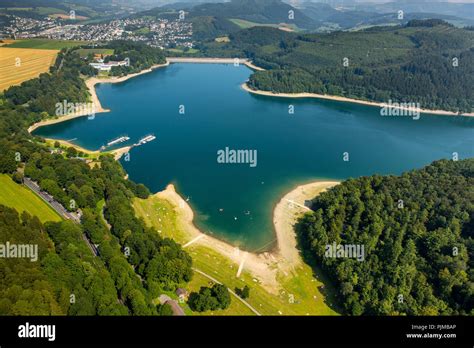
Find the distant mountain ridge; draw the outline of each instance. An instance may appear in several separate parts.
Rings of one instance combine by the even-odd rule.
[[[329,30],[348,29],[378,25],[392,25],[405,24],[414,19],[424,19],[435,18],[442,19],[458,26],[470,26],[474,24],[474,17],[467,15],[460,16],[459,12],[451,10],[441,13],[439,4],[433,7],[427,6],[426,2],[417,5],[403,2],[398,2],[383,4],[364,4],[344,7],[336,9],[328,4],[319,2],[312,2],[307,0],[300,3],[298,7],[309,17],[316,22],[318,29],[326,28]],[[400,10],[403,11],[403,18],[399,20],[398,15]],[[472,12],[474,15],[474,6],[472,6]]]
[[[371,11],[381,13],[396,12],[400,10],[404,11],[406,13],[434,13],[439,15],[454,16],[474,20],[474,3],[456,3],[444,1],[414,0],[399,0],[381,4],[365,3],[359,3],[354,5],[352,9],[366,11]]]

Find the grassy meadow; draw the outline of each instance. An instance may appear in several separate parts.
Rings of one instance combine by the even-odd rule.
[[[54,221],[61,221],[61,217],[45,202],[33,192],[24,186],[16,183],[7,175],[3,174],[0,174],[0,204],[16,209],[20,214],[24,211],[28,212],[30,215],[37,216],[41,222]]]
[[[12,43],[7,46],[9,48],[21,48],[49,50],[60,50],[64,48],[68,48],[75,47],[86,44],[88,43],[84,41],[62,40],[40,39],[25,39],[23,40],[18,40]]]

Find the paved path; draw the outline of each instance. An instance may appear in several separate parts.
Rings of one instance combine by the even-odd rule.
[[[248,252],[245,252],[243,256],[240,264],[238,270],[236,277],[239,278],[243,269],[246,259],[248,255]]]
[[[189,242],[184,245],[183,248],[185,248],[189,246],[195,242],[196,242],[205,236],[203,235],[205,234],[202,234],[198,236]]]
[[[295,201],[286,199],[286,201],[288,201],[291,208],[291,205],[300,207],[308,211],[313,211],[308,207],[303,205],[296,202]]]
[[[258,316],[261,316],[261,314],[253,307],[246,301],[239,296],[232,290],[229,288],[228,287],[229,292],[233,295],[245,305],[254,313]],[[215,283],[219,284],[223,284],[211,276],[195,268],[193,268],[194,271],[200,274],[209,279]]]

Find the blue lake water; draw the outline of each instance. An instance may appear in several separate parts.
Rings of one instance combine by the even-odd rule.
[[[123,83],[97,85],[97,92],[103,107],[112,109],[111,113],[97,114],[93,120],[82,118],[38,129],[35,134],[51,138],[70,140],[89,149],[96,149],[119,136],[127,135],[131,138],[129,142],[121,145],[136,143],[143,136],[153,134],[157,137],[155,141],[133,149],[130,153],[130,161],[121,161],[133,181],[144,183],[154,192],[164,189],[168,183],[174,183],[182,196],[188,199],[196,214],[195,223],[201,230],[252,251],[270,248],[275,239],[272,221],[273,208],[282,196],[298,184],[320,179],[340,179],[376,174],[399,174],[405,171],[421,167],[437,159],[450,158],[455,151],[460,159],[474,156],[474,119],[463,117],[422,116],[418,121],[408,117],[381,117],[379,108],[311,99],[287,99],[251,95],[239,87],[253,73],[246,67],[221,64],[173,64],[168,67],[129,80]],[[217,152],[226,148],[257,150],[257,166],[253,168],[246,164],[222,164],[217,162]],[[349,153],[349,161],[342,160],[345,152]],[[294,114],[289,114],[289,105],[294,105]],[[182,105],[185,113],[180,115]]]

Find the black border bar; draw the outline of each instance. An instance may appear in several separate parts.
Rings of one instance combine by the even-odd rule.
[[[245,347],[252,345],[282,345],[294,347],[300,345],[351,345],[398,345],[466,347],[473,347],[474,339],[474,317],[343,317],[310,316],[312,317],[0,317],[0,348],[21,345],[45,346],[72,345],[86,346],[101,345],[126,345],[135,347],[140,345],[171,346],[183,345],[193,347],[200,345],[213,346],[224,346],[237,345]],[[19,338],[19,325],[27,323],[37,325],[55,325],[55,339],[52,343],[46,338]],[[427,337],[408,338],[409,334],[421,334]],[[446,334],[451,337],[434,337]]]

